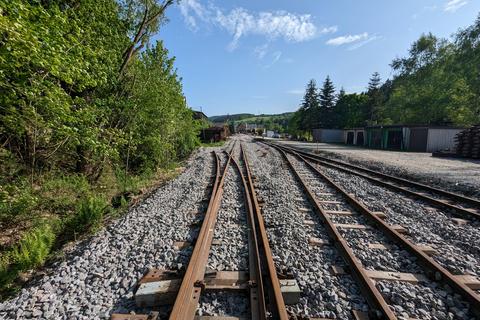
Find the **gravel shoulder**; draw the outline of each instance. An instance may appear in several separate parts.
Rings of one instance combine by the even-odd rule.
[[[150,268],[181,268],[187,264],[192,249],[177,250],[174,245],[174,241],[189,241],[198,230],[190,228],[195,219],[194,213],[204,209],[205,203],[202,199],[213,172],[214,162],[211,153],[212,148],[202,148],[190,157],[185,170],[180,176],[161,187],[148,198],[92,237],[75,245],[66,255],[64,260],[54,264],[46,270],[46,275],[27,286],[15,297],[0,304],[0,319],[108,319],[112,312],[127,313],[135,309],[133,298],[133,290],[138,279]]]
[[[362,165],[368,168],[408,178],[434,186],[441,186],[447,190],[467,194],[465,195],[480,197],[480,160],[445,158],[440,158],[432,157],[430,153],[425,153],[403,152],[380,150],[368,149],[350,146],[322,143],[309,143],[293,141],[284,141],[279,140],[275,141],[292,147],[296,147],[311,152],[318,152],[325,156],[351,162]]]

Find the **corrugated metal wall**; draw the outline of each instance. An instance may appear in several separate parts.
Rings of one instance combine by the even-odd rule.
[[[455,135],[462,131],[464,129],[438,129],[430,128],[428,133],[427,152],[435,152],[440,150],[449,149],[453,150],[455,146],[455,142],[454,139]]]
[[[343,130],[339,129],[313,129],[312,131],[313,141],[317,142],[332,143],[343,143],[344,141],[344,134]]]

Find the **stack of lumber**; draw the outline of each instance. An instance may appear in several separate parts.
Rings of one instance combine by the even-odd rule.
[[[456,143],[456,153],[461,156],[471,158],[480,158],[480,125],[476,125],[472,127],[463,131],[456,135],[455,139]]]

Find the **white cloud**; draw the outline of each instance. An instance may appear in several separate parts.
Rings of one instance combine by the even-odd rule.
[[[269,44],[263,44],[265,45],[258,46],[254,48],[254,52],[255,56],[259,59],[263,59],[267,53]]]
[[[455,12],[462,7],[466,5],[469,1],[470,0],[449,0],[444,6],[444,11],[447,12],[451,12],[451,13]]]
[[[342,36],[330,39],[326,42],[327,45],[338,46],[342,45],[356,42],[368,39],[369,38],[369,34],[365,32],[361,34],[353,35]]]
[[[288,90],[287,93],[293,95],[300,95],[304,94],[305,90],[303,89],[291,89],[293,90]]]
[[[253,13],[241,7],[237,7],[226,13],[222,9],[218,8],[211,4],[207,7],[203,5],[197,0],[184,0],[180,2],[180,10],[188,26],[196,30],[197,28],[197,20],[216,26],[228,32],[233,38],[229,46],[229,50],[234,50],[238,45],[240,38],[247,35],[259,35],[267,37],[270,40],[281,38],[288,42],[302,42],[310,40],[319,35],[337,32],[337,26],[326,27],[319,29],[312,21],[312,16],[308,14],[297,14],[284,11],[278,11]]]
[[[360,42],[354,44],[349,47],[348,50],[350,50],[350,51],[358,49],[371,42],[382,38],[379,36],[373,35],[375,36],[371,36],[364,40]]]
[[[196,21],[195,16],[206,22],[208,13],[206,9],[196,0],[182,0],[179,5],[181,13],[183,16],[188,26],[194,30],[198,29]]]
[[[282,52],[280,51],[276,51],[271,54],[272,59],[270,63],[264,66],[265,70],[267,68],[269,68],[279,61],[282,55]]]

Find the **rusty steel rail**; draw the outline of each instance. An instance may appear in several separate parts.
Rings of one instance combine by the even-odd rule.
[[[365,168],[341,161],[331,159],[296,149],[275,144],[275,145],[283,150],[295,152],[310,160],[322,165],[348,173],[356,175],[378,184],[396,191],[399,191],[408,195],[431,203],[439,207],[443,207],[452,210],[452,214],[462,218],[474,218],[480,220],[480,213],[479,209],[472,209],[461,207],[461,206],[449,203],[445,200],[432,197],[426,194],[416,192],[406,187],[420,189],[430,193],[435,194],[460,202],[467,203],[480,209],[480,200],[475,199],[423,184],[383,173]],[[404,185],[403,187],[380,179],[390,180]],[[381,178],[381,179],[370,176],[374,175]],[[274,145],[270,143],[265,143],[268,145]]]
[[[395,315],[392,311],[379,291],[373,282],[368,276],[362,266],[357,260],[352,250],[341,235],[332,221],[326,212],[319,203],[311,189],[306,184],[287,156],[285,151],[280,148],[273,146],[275,148],[281,153],[290,168],[306,193],[312,205],[322,221],[323,221],[329,235],[347,263],[351,268],[353,275],[356,279],[371,309],[371,315],[377,319],[397,319]]]
[[[244,184],[246,197],[248,198],[249,210],[249,216],[252,222],[251,225],[253,236],[257,240],[255,252],[258,255],[256,261],[258,260],[260,268],[260,276],[262,273],[262,269],[267,275],[267,283],[270,287],[273,294],[268,301],[269,301],[270,311],[272,313],[273,319],[288,320],[288,315],[281,291],[280,284],[277,274],[264,223],[253,182],[249,161],[242,144],[241,145],[241,159],[244,164],[246,175],[246,180],[239,166],[239,170]],[[262,288],[264,295],[266,290]],[[259,238],[261,242],[257,242]]]
[[[347,202],[365,216],[372,222],[391,239],[400,245],[414,256],[416,257],[418,262],[426,269],[426,275],[436,281],[441,281],[447,284],[457,293],[463,297],[466,301],[470,303],[473,313],[480,317],[480,296],[462,282],[456,279],[452,274],[405,237],[395,230],[386,222],[377,216],[362,203],[352,196],[336,183],[323,173],[315,166],[300,154],[290,150],[288,152],[300,159],[309,167],[336,190],[343,195]],[[284,149],[278,148],[287,159]]]
[[[220,205],[223,192],[223,187],[226,175],[232,159],[231,154],[227,159],[223,172],[220,175],[220,161],[217,153],[215,154],[217,164],[215,181],[205,216],[191,257],[186,271],[184,276],[169,319],[174,320],[183,320],[194,319],[202,289],[202,283],[204,279],[204,275],[212,241],[216,222],[217,215]],[[235,146],[234,143],[232,150]]]

